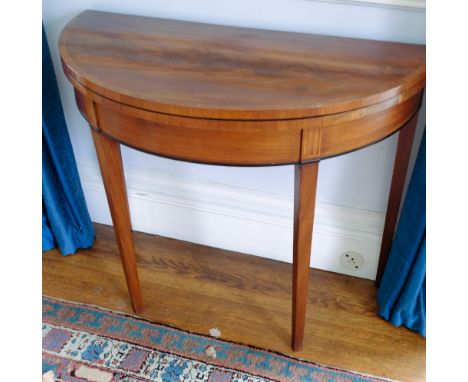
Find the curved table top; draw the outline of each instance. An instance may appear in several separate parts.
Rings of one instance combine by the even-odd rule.
[[[425,46],[406,44],[214,25],[93,11],[85,11],[72,20],[62,32],[59,45],[63,66],[68,77],[93,92],[105,98],[140,109],[179,116],[213,119],[254,120],[282,120],[320,116],[344,112],[383,102],[409,91],[421,90],[425,84]]]

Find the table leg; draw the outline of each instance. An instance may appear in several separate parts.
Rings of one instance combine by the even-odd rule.
[[[376,286],[379,286],[387,261],[394,235],[406,177],[413,141],[418,119],[419,112],[417,112],[405,125],[400,131],[399,135],[397,148],[387,209],[380,254],[377,274],[376,279]]]
[[[302,349],[303,343],[307,301],[312,235],[314,216],[317,180],[319,163],[317,161],[312,163],[300,164],[295,166],[294,220],[293,247],[293,268],[292,307],[292,346],[295,351]]]
[[[138,313],[142,307],[142,301],[133,242],[129,209],[122,161],[119,143],[103,134],[91,129],[107,197],[112,218],[117,242],[133,310]]]

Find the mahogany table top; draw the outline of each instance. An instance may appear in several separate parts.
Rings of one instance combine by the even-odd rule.
[[[387,100],[411,89],[423,89],[425,81],[425,47],[418,45],[224,26],[93,11],[85,11],[72,20],[63,31],[59,43],[62,60],[67,74],[93,92],[115,101],[139,108],[162,113],[183,116],[220,119],[246,119],[251,120],[304,118],[337,113],[357,109]]]

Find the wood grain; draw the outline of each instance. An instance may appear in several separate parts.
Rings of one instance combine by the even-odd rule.
[[[418,113],[416,113],[400,131],[399,136],[390,191],[384,228],[382,239],[378,268],[376,278],[376,285],[379,286],[381,280],[385,269],[394,236],[404,189],[405,181],[412,149],[413,141],[418,120]]]
[[[88,122],[116,140],[133,148],[157,155],[194,162],[227,165],[271,165],[301,163],[319,160],[352,151],[379,141],[398,131],[404,124],[419,109],[421,93],[414,89],[383,102],[360,109],[321,117],[284,120],[228,120],[193,118],[151,112],[115,102],[93,93],[74,81],[77,106]]]
[[[374,104],[396,96],[415,86],[423,89],[425,80],[425,46],[417,45],[223,26],[92,11],[85,11],[70,22],[61,34],[59,48],[66,74],[89,89],[114,101],[157,112],[186,116],[222,119],[284,119],[309,117],[352,110]]]
[[[418,92],[410,98],[392,107],[385,108],[385,105],[374,105],[375,110],[369,111],[372,107],[367,108],[367,111],[362,109],[350,112],[324,117],[322,130],[320,152],[320,158],[325,158],[338,155],[355,150],[358,148],[366,146],[389,136],[397,131],[412,117],[419,108],[421,96]],[[383,111],[380,107],[384,107]]]
[[[59,46],[63,69],[74,87],[77,106],[91,126],[115,228],[128,287],[135,312],[141,309],[141,298],[131,232],[131,226],[119,147],[120,143],[154,154],[182,160],[225,165],[259,165],[296,164],[298,170],[295,203],[293,307],[293,345],[297,350],[302,346],[305,322],[311,234],[318,164],[311,162],[357,149],[378,141],[397,131],[417,112],[425,82],[425,47],[416,45],[229,27],[86,10],[66,25],[60,37]],[[387,248],[399,204],[411,143],[406,139],[399,147],[391,193],[383,249]]]
[[[104,132],[119,141],[138,149],[163,156],[195,162],[235,165],[273,165],[296,162],[300,161],[301,127],[307,125],[312,125],[315,121],[300,120],[286,121],[255,121],[203,120],[165,115],[159,115],[158,121],[136,118],[129,114],[122,114],[99,105],[98,109],[100,126]]]
[[[317,183],[319,163],[315,162],[295,166],[295,184],[294,207],[293,254],[292,313],[292,348],[297,351],[302,349],[304,338],[304,332],[307,304],[307,297],[309,276],[311,249]]]
[[[119,144],[92,129],[92,133],[107,197],[114,227],[128,290],[133,310],[137,313],[141,311],[142,305],[142,300],[135,255],[131,226],[130,215],[126,187]]]
[[[293,352],[290,346],[292,270],[290,264],[136,232],[134,236],[143,297],[145,304],[141,314],[145,318],[204,334],[214,327],[219,328],[224,338],[294,355],[324,364],[404,381],[425,381],[425,339],[404,328],[396,328],[377,316],[376,291],[372,281],[311,269],[308,291],[305,337],[309,339],[300,352]],[[96,225],[97,238],[93,247],[65,257],[55,250],[43,253],[43,294],[74,301],[93,304],[111,309],[132,313],[114,234],[112,227]]]

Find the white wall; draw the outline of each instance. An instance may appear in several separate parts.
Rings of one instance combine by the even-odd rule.
[[[95,185],[94,170],[96,159],[88,127],[76,107],[72,90],[61,69],[57,47],[58,37],[65,24],[85,8],[220,24],[364,38],[425,44],[425,12],[421,10],[366,5],[346,4],[342,1],[329,2],[306,0],[206,0],[202,1],[178,0],[129,1],[125,0],[100,1],[96,0],[43,0],[43,19],[56,71],[67,123],[83,183]],[[357,217],[363,210],[383,219],[381,212],[385,212],[397,137],[394,136],[376,145],[341,157],[323,161],[320,165],[318,193],[318,200],[324,208],[344,206],[346,211],[355,210]],[[126,173],[142,170],[157,176],[162,173],[176,175],[181,179],[196,179],[207,185],[227,185],[240,190],[250,189],[263,192],[265,196],[278,195],[291,201],[293,182],[293,171],[291,166],[263,168],[239,168],[212,166],[184,163],[147,155],[128,148],[123,148],[124,163],[129,166]],[[257,244],[237,246],[229,241],[212,242],[205,236],[198,236],[176,229],[163,232],[170,236],[289,261],[289,254],[278,256],[273,248],[262,248]],[[108,215],[98,206],[96,187],[89,189],[84,187],[93,221],[109,223]],[[346,272],[331,265],[324,265],[327,256],[335,256],[336,251],[341,250],[335,244],[327,250],[318,248],[314,256],[321,259],[315,266],[340,272]],[[132,217],[135,228],[155,233],[163,233],[162,228],[151,228],[147,215],[134,212]],[[371,266],[362,277],[374,278],[378,243],[372,250],[360,249]],[[237,231],[242,233],[244,223],[240,220],[226,222],[230,227],[228,232]],[[282,251],[287,253],[290,243],[286,230],[279,239],[285,242]],[[425,113],[422,114],[416,140],[418,144],[425,122]],[[198,224],[210,226],[209,217],[198,216]],[[333,224],[341,225],[338,217]],[[265,235],[273,233],[266,228]],[[376,231],[382,230],[379,223]],[[142,177],[136,182],[141,185]],[[346,240],[341,245],[347,247]]]

